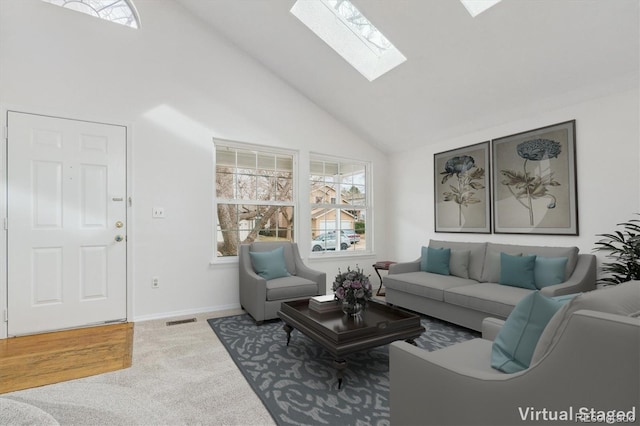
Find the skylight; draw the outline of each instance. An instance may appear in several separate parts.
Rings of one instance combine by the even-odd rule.
[[[297,0],[290,12],[295,16],[370,81],[375,79],[399,65],[407,59],[349,0]]]
[[[42,0],[42,1],[80,12],[112,22],[138,29],[139,25],[139,19],[133,5],[130,0]]]
[[[502,0],[460,0],[472,17],[475,17],[501,1]]]

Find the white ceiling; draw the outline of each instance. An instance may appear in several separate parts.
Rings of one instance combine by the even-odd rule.
[[[368,81],[292,15],[289,11],[295,0],[176,0],[216,31],[361,136],[386,152],[401,151],[525,117],[544,107],[559,107],[614,90],[637,87],[639,76],[640,30],[640,9],[638,0],[504,0],[474,19],[457,0],[351,0],[408,59],[405,63],[372,82]]]

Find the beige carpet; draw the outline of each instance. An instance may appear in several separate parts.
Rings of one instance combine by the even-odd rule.
[[[222,344],[205,320],[209,318],[239,314],[241,310],[196,315],[197,322],[166,327],[166,320],[135,323],[133,366],[126,370],[0,395],[0,425],[55,424],[55,420],[61,425],[275,425],[272,418],[244,378]]]

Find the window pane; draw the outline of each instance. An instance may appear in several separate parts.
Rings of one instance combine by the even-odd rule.
[[[288,174],[282,176],[277,179],[277,193],[276,200],[284,202],[293,202],[293,181],[291,177],[291,173],[286,173]]]
[[[237,174],[237,188],[233,198],[241,199],[246,200],[252,200],[256,199],[257,191],[257,183],[256,176],[247,174]]]
[[[344,202],[348,204],[362,206],[366,205],[366,201],[365,186],[363,185],[352,185],[344,190],[342,194]]]
[[[276,167],[278,171],[293,172],[293,157],[289,156],[277,155],[276,158]]]
[[[275,178],[267,175],[262,175],[257,177],[256,181],[257,189],[257,200],[272,200],[276,198]]]

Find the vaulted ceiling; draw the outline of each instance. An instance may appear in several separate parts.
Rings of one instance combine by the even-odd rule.
[[[532,115],[542,108],[557,108],[614,91],[638,87],[640,47],[640,9],[638,0],[505,0],[475,18],[471,17],[458,0],[351,0],[407,58],[406,62],[371,83],[288,12],[296,0],[177,0],[191,13],[365,139],[386,152],[405,150]]]

